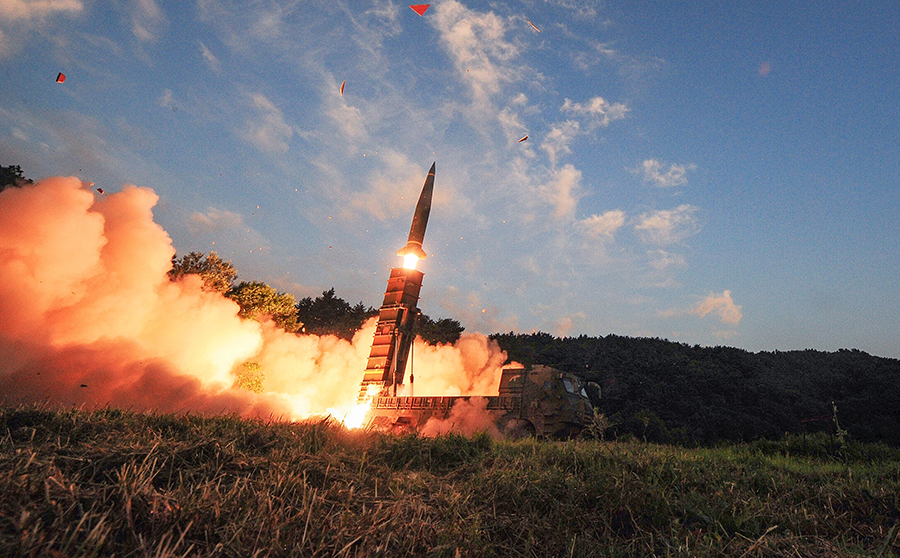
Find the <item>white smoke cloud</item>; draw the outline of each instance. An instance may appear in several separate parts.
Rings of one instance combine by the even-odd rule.
[[[460,400],[455,403],[446,419],[430,418],[419,432],[425,436],[433,437],[450,433],[456,433],[468,436],[485,431],[493,438],[497,439],[501,438],[501,434],[492,415],[487,409],[488,399],[484,397],[474,397],[467,400]]]
[[[141,411],[218,413],[231,412],[252,416],[296,418],[354,407],[374,330],[374,319],[349,342],[332,336],[296,335],[286,333],[270,323],[239,319],[237,304],[221,295],[203,291],[199,276],[189,275],[174,283],[167,276],[175,250],[167,233],[153,221],[152,209],[158,198],[151,189],[128,186],[113,194],[99,195],[75,178],[50,178],[29,186],[0,191],[0,350],[0,400],[6,403],[35,403],[92,408],[107,405]],[[417,383],[445,393],[495,393],[505,354],[484,336],[471,333],[452,346],[430,347],[417,342],[415,362]],[[249,360],[260,364],[265,376],[261,395],[234,387],[236,367]]]

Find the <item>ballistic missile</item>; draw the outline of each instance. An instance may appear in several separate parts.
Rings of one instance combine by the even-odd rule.
[[[410,230],[407,245],[397,252],[399,256],[407,256],[411,255],[423,260],[427,257],[422,247],[426,227],[431,207],[433,189],[435,173],[435,163],[433,163],[425,181],[423,188],[417,203]]]

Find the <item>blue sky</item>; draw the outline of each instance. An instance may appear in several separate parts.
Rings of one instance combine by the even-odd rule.
[[[431,163],[436,162],[435,198],[424,246],[422,308],[426,315],[459,319],[468,331],[647,336],[688,343],[765,350],[858,348],[880,356],[900,357],[900,125],[900,5],[895,2],[642,2],[608,1],[434,2],[422,18],[405,4],[383,1],[184,1],[0,0],[0,165],[20,164],[28,177],[75,176],[112,192],[128,184],[150,187],[161,197],[154,214],[180,253],[214,250],[237,267],[241,279],[261,280],[301,298],[332,288],[344,299],[378,307],[397,250],[405,244],[415,202]]]

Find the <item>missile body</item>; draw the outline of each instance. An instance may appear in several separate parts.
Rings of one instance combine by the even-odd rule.
[[[435,163],[433,163],[425,181],[423,188],[417,203],[406,246],[397,252],[399,256],[414,255],[420,259],[426,259],[426,254],[422,247],[424,238],[425,231],[431,207],[435,172]]]

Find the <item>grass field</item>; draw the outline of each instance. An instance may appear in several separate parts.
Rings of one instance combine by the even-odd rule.
[[[429,438],[348,431],[330,422],[284,423],[213,417],[138,414],[109,409],[92,412],[0,408],[0,556],[80,557],[85,556],[217,556],[240,557],[291,556],[734,556],[898,556],[900,552],[900,451],[883,446],[841,445],[822,437],[713,448],[688,449],[635,442],[492,440],[485,435]]]

